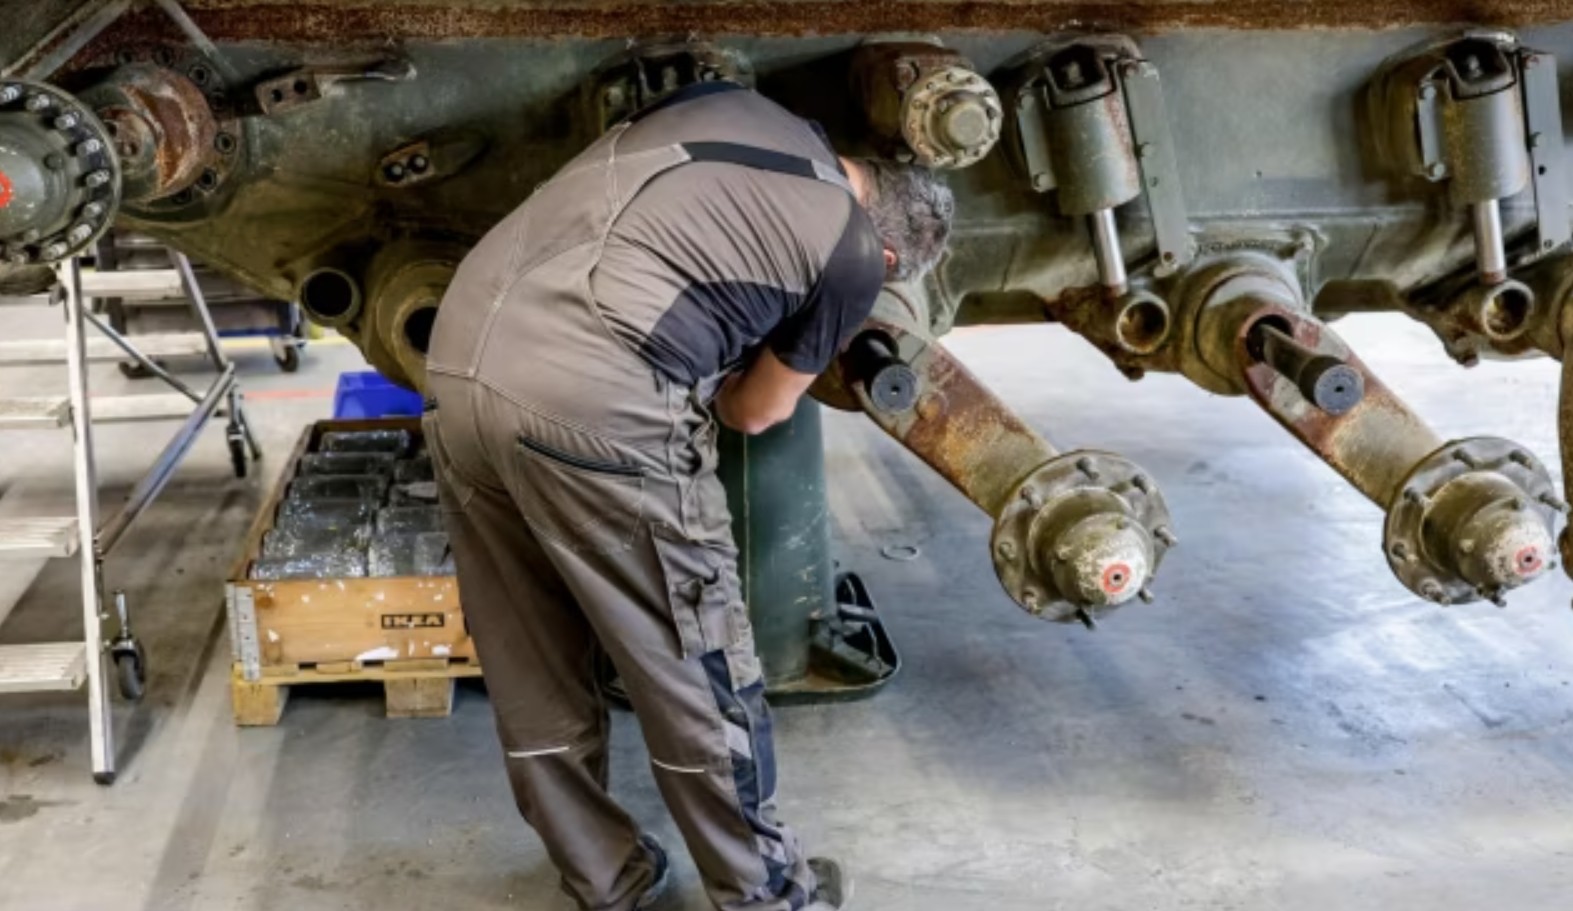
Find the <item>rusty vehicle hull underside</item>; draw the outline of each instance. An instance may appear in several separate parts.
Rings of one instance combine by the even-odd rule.
[[[0,49],[7,79],[49,79],[107,120],[125,169],[116,227],[150,235],[350,336],[387,375],[419,387],[425,341],[445,284],[467,248],[617,118],[696,79],[737,78],[823,126],[840,150],[944,168],[959,202],[952,250],[923,286],[889,288],[864,332],[814,390],[823,403],[866,413],[996,520],[992,557],[1009,597],[1038,617],[1087,623],[1139,596],[1176,540],[1159,479],[1110,452],[1056,449],[946,353],[936,340],[958,324],[1056,322],[1084,336],[1130,378],[1177,372],[1212,394],[1247,396],[1388,515],[1386,533],[1371,548],[1416,595],[1443,604],[1496,600],[1555,566],[1554,530],[1565,505],[1541,459],[1506,440],[1440,438],[1337,336],[1337,319],[1362,311],[1402,311],[1436,331],[1439,354],[1467,367],[1484,357],[1562,356],[1573,272],[1558,60],[1573,66],[1573,2],[1232,3],[884,2],[251,2],[42,3]],[[59,257],[18,234],[6,250],[17,274]]]

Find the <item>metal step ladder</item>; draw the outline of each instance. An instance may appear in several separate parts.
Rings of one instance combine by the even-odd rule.
[[[124,697],[138,699],[145,679],[145,654],[133,634],[124,595],[116,591],[110,599],[103,580],[103,561],[168,481],[204,426],[217,414],[227,417],[227,439],[236,476],[245,477],[248,461],[262,457],[242,409],[234,366],[224,354],[201,288],[186,256],[172,251],[173,270],[89,273],[75,257],[56,265],[57,286],[43,302],[64,307],[65,337],[59,341],[0,341],[0,365],[66,363],[69,395],[0,398],[0,430],[72,428],[76,515],[50,518],[0,518],[0,572],[6,559],[77,556],[80,564],[83,633],[81,641],[0,646],[0,694],[54,690],[72,691],[87,684],[92,762],[95,781],[109,785],[115,778],[115,755],[108,680],[112,669]],[[178,429],[116,512],[100,521],[92,431],[95,424],[160,420],[181,421]],[[127,337],[116,331],[91,307],[92,298],[155,295],[161,300],[181,294],[203,331],[189,334]],[[174,393],[100,397],[89,396],[88,363],[127,358],[174,388]],[[219,371],[207,389],[195,389],[166,370],[154,358],[202,355]],[[118,622],[115,637],[106,639],[104,627],[112,618]],[[104,337],[87,339],[89,325]]]

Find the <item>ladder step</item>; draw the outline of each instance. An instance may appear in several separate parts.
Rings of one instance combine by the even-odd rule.
[[[134,269],[105,272],[83,271],[81,278],[83,294],[88,297],[115,297],[132,300],[179,298],[183,301],[186,292],[178,271],[174,269]]]
[[[0,693],[14,693],[50,690],[71,691],[79,688],[86,676],[87,648],[83,642],[0,646]]]
[[[178,419],[185,419],[194,410],[196,403],[182,393],[93,397],[91,401],[90,413],[94,424],[109,424]],[[0,430],[31,429],[54,429],[70,424],[70,400],[65,396],[0,399]],[[226,410],[221,408],[218,413],[225,414]]]
[[[134,335],[129,339],[137,349],[150,358],[201,356],[207,353],[206,337],[199,333]],[[66,343],[62,338],[0,342],[0,365],[13,365],[62,363],[66,361]],[[114,361],[129,360],[128,355],[107,338],[94,337],[87,340],[86,349],[88,361]]]
[[[0,399],[0,429],[50,429],[63,426],[70,421],[70,400],[64,396],[49,397],[25,397]]]
[[[195,408],[197,404],[181,393],[163,394],[144,394],[95,398],[91,399],[90,414],[94,424],[102,424],[181,419],[188,417]]]
[[[77,518],[73,517],[55,518],[0,518],[0,559],[8,557],[66,557],[76,552],[79,541]]]

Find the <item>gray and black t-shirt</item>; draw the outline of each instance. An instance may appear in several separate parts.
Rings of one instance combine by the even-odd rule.
[[[867,318],[885,276],[882,247],[866,213],[845,188],[809,177],[726,162],[695,161],[657,176],[631,200],[614,224],[590,280],[590,291],[608,326],[653,367],[678,384],[694,386],[742,365],[763,344],[789,368],[810,375],[823,371],[850,334]],[[819,163],[839,173],[840,164],[818,129],[756,93],[726,82],[697,85],[642,113],[617,142],[618,157],[677,143],[726,143],[749,146]],[[653,325],[640,316],[660,313]]]

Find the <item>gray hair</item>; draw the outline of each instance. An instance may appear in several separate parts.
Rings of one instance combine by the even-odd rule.
[[[896,254],[896,264],[887,270],[887,281],[906,281],[920,278],[931,270],[943,254],[950,234],[954,210],[954,200],[951,190],[930,169],[875,159],[857,159],[856,163],[864,168],[870,188],[866,208],[883,245]]]

